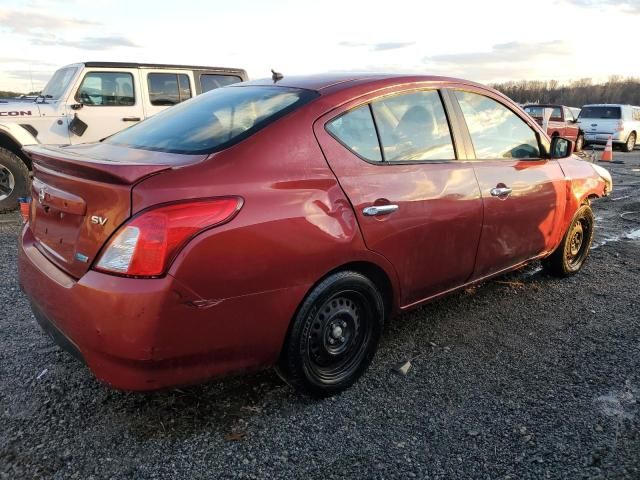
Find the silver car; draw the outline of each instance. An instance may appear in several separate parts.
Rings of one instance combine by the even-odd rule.
[[[613,104],[593,104],[583,106],[577,121],[584,134],[585,146],[591,144],[606,144],[610,135],[614,144],[619,146],[626,152],[632,151],[635,147],[640,129],[640,107],[631,105]]]

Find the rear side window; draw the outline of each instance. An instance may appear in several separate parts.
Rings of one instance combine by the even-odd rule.
[[[218,88],[237,83],[242,81],[242,79],[236,76],[228,75],[206,74],[201,74],[199,78],[200,78],[200,84],[202,93]]]
[[[579,118],[602,119],[621,119],[621,108],[618,106],[585,106],[581,111]]]
[[[367,104],[350,111],[340,116],[328,123],[326,127],[329,133],[347,148],[364,159],[371,161],[382,161],[382,158],[373,120],[369,105]]]
[[[189,77],[185,74],[163,73],[148,73],[148,84],[150,103],[156,106],[163,106],[174,105],[192,97]]]
[[[633,120],[636,121],[640,121],[640,108],[633,108]]]
[[[133,84],[133,77],[130,73],[122,72],[91,72],[86,74],[76,95],[76,99],[84,105],[107,106],[130,106],[135,104],[135,98]]]
[[[376,101],[371,104],[383,149],[385,161],[422,161],[456,159],[447,120],[438,91],[421,91],[389,97]]]
[[[261,86],[249,86],[216,89],[161,112],[146,120],[108,138],[105,142],[134,148],[175,153],[194,154],[210,153],[224,149],[246,138],[286,114],[317,97],[317,92],[292,88]]]
[[[474,93],[462,91],[455,91],[455,95],[462,110],[472,141],[477,159],[524,158],[540,158],[537,138],[533,130],[519,117],[504,105],[490,98]]]

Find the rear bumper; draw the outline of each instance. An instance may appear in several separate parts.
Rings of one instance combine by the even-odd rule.
[[[90,271],[77,281],[55,266],[37,250],[29,229],[25,228],[21,237],[19,252],[19,284],[29,298],[37,321],[60,345],[83,360],[98,379],[115,388],[127,390],[149,390],[198,382],[214,377],[273,364],[277,359],[292,314],[295,310],[295,299],[303,293],[303,289],[287,289],[221,300],[213,306],[199,307],[191,302],[201,299],[170,275],[156,279],[138,279],[118,277]]]
[[[613,143],[625,143],[625,138],[619,131],[614,133],[584,133],[584,140],[585,144],[606,144],[610,135]]]

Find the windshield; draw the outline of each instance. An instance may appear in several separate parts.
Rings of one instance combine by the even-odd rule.
[[[619,106],[585,106],[581,111],[579,118],[602,119],[621,119],[621,110]]]
[[[248,86],[246,87],[225,87],[213,90],[170,108],[128,129],[109,137],[105,142],[135,148],[173,153],[194,154],[210,153],[224,149],[246,138],[280,117],[306,103],[317,96],[316,92],[298,89],[267,86]]]
[[[44,98],[58,99],[63,95],[74,76],[77,70],[77,67],[65,67],[57,70],[44,88],[41,94]]]

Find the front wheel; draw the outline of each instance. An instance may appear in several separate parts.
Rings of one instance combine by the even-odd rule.
[[[18,198],[27,194],[30,182],[29,171],[22,159],[10,151],[0,147],[0,213],[2,213],[14,210],[18,207]]]
[[[571,223],[560,244],[552,254],[543,260],[543,267],[550,273],[559,277],[564,277],[572,275],[578,272],[584,264],[588,256],[593,238],[594,228],[594,217],[590,205],[583,205],[577,211]]]
[[[383,328],[385,308],[382,296],[373,282],[359,272],[345,271],[332,274],[315,287],[306,297],[293,321],[277,367],[278,372],[283,379],[297,390],[310,396],[323,397],[333,395],[351,386],[364,372],[374,357]]]

